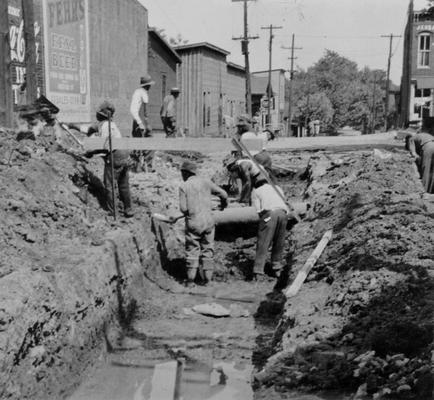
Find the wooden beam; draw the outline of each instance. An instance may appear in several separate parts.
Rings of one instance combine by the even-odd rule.
[[[204,153],[225,152],[229,152],[234,149],[230,139],[226,138],[178,138],[168,139],[161,137],[152,137],[150,138],[131,138],[113,139],[113,149],[134,150],[149,150],[172,151],[194,151]],[[86,151],[91,151],[95,150],[108,149],[108,140],[101,138],[87,138],[83,140],[83,144]],[[249,150],[261,150],[262,146],[262,140],[254,140],[245,141]]]
[[[322,238],[315,249],[309,257],[302,268],[301,268],[296,277],[289,288],[285,292],[285,296],[288,298],[295,296],[306,279],[308,274],[315,264],[330,240],[334,231],[329,230],[324,233]]]

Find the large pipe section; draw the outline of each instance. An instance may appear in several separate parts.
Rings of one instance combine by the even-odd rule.
[[[213,211],[213,215],[215,222],[217,226],[221,225],[236,224],[254,224],[259,222],[259,218],[257,213],[254,207],[229,207],[222,211]],[[306,214],[307,208],[307,203],[301,202],[295,202],[291,203],[295,210],[298,215],[302,215]],[[292,213],[288,213],[288,218],[293,218]]]

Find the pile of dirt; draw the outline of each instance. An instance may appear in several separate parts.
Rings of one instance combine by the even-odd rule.
[[[425,399],[432,398],[433,378],[431,362],[433,354],[434,266],[432,245],[434,222],[433,205],[422,197],[423,189],[409,157],[403,153],[354,152],[334,156],[340,160],[322,156],[314,163],[311,176],[312,181],[305,195],[312,203],[309,217],[293,229],[293,272],[304,263],[326,230],[333,229],[333,237],[299,294],[287,301],[278,327],[270,345],[274,352],[265,366],[259,364],[257,382],[263,386],[273,386],[276,391],[285,392],[295,388],[307,390],[330,389],[348,389],[357,391],[357,398],[385,398],[392,397]]]
[[[106,328],[110,323],[120,326],[128,322],[134,309],[143,300],[146,284],[145,275],[156,277],[162,275],[155,237],[151,230],[150,208],[133,196],[135,218],[113,220],[104,209],[104,195],[101,181],[103,162],[98,157],[88,160],[79,155],[68,137],[54,128],[46,128],[39,137],[21,135],[17,141],[15,131],[0,130],[0,246],[2,253],[0,266],[0,397],[6,399],[34,399],[61,398],[76,385],[88,365],[92,364],[100,351]]]

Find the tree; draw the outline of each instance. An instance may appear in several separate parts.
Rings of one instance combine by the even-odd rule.
[[[361,129],[368,124],[372,125],[372,115],[376,114],[375,126],[380,124],[382,114],[379,109],[382,105],[384,94],[384,71],[372,71],[367,68],[359,71],[356,63],[330,50],[326,50],[325,55],[311,67],[304,71],[299,71],[294,82],[294,104],[296,104],[296,112],[295,116],[300,118],[300,122],[304,124],[315,114],[312,109],[313,101],[320,110],[321,117],[317,117],[326,131],[333,132],[345,125],[349,125]],[[373,94],[374,76],[376,81],[375,90],[375,95]]]
[[[168,37],[166,33],[164,28],[160,28],[154,27],[152,28],[164,39],[172,46],[176,46],[183,45],[188,43],[188,40],[184,39],[181,34],[178,33],[176,37]]]

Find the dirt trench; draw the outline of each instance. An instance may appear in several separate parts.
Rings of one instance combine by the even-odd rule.
[[[423,398],[432,383],[430,366],[432,346],[431,248],[419,240],[422,235],[431,235],[431,203],[421,198],[422,189],[405,154],[398,152],[385,160],[371,151],[343,152],[306,152],[278,153],[273,155],[281,184],[289,200],[304,198],[312,204],[307,218],[290,231],[287,242],[287,278],[291,280],[325,230],[332,227],[336,234],[297,298],[285,304],[284,296],[273,288],[275,282],[256,284],[248,280],[255,250],[254,228],[217,234],[216,253],[216,280],[211,287],[187,291],[180,283],[183,278],[183,227],[180,221],[173,228],[150,221],[149,215],[154,211],[176,215],[179,178],[178,166],[186,156],[199,161],[201,173],[212,175],[221,168],[222,154],[206,158],[196,154],[157,154],[157,173],[132,175],[130,180],[137,216],[132,220],[108,218],[101,205],[101,161],[78,159],[47,136],[18,142],[3,133],[0,142],[1,227],[0,242],[5,251],[1,266],[0,347],[0,397],[8,399],[100,399],[147,398],[155,364],[182,356],[186,361],[184,392],[191,398],[230,398],[225,390],[243,394],[245,399],[299,399],[346,398],[346,392],[375,397],[399,394],[400,398]],[[230,318],[211,319],[190,311],[194,305],[214,301],[234,311]],[[234,385],[218,385],[213,367],[221,365]],[[417,332],[417,345],[408,340],[409,332]],[[222,184],[225,178],[218,174],[215,179]]]

